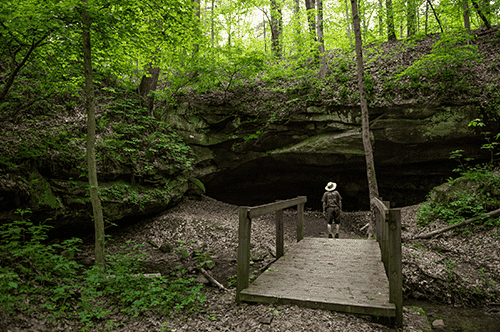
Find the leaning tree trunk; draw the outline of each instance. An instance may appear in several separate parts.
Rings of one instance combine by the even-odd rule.
[[[365,91],[363,62],[361,33],[360,28],[360,20],[357,7],[357,0],[351,0],[355,41],[356,56],[357,62],[358,83],[360,95],[360,99],[362,123],[362,138],[365,155],[367,170],[367,175],[369,190],[369,194],[370,202],[374,198],[379,196],[374,161],[373,152],[370,139],[369,119],[367,103]]]
[[[431,0],[427,0],[427,2],[429,5],[438,24],[440,28],[442,34],[444,31],[436,11],[435,10],[433,5],[432,4]]]
[[[104,267],[105,263],[104,248],[104,224],[101,203],[98,192],[98,186],[96,166],[95,149],[95,97],[93,81],[91,57],[90,30],[90,20],[88,11],[84,7],[82,13],[83,29],[82,33],[83,41],[84,67],[86,103],[87,111],[87,154],[88,172],[91,204],[92,204],[95,229],[95,263],[100,266]],[[87,0],[82,1],[88,6]]]
[[[482,20],[485,26],[489,29],[491,28],[491,25],[488,20],[486,16],[480,8],[476,0],[472,0],[473,5],[478,13],[478,14]]]

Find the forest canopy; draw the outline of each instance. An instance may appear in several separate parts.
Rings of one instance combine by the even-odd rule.
[[[346,1],[296,0],[196,1],[182,0],[142,1],[136,0],[118,1],[88,0],[88,9],[92,24],[91,29],[92,59],[96,82],[110,79],[119,80],[132,88],[137,87],[144,98],[152,93],[167,99],[184,87],[193,86],[200,90],[218,89],[227,90],[238,79],[260,76],[275,78],[314,75],[317,69],[302,64],[314,54],[320,56],[329,51],[352,52],[354,45],[350,4]],[[48,1],[28,0],[24,1],[3,1],[0,5],[0,109],[3,113],[15,103],[17,110],[42,108],[53,95],[76,94],[83,84],[81,34],[83,0]],[[358,1],[363,45],[395,40],[418,38],[435,33],[453,34],[498,24],[499,4],[483,0],[443,1]],[[152,109],[151,98],[145,105]],[[163,84],[157,89],[158,80]]]

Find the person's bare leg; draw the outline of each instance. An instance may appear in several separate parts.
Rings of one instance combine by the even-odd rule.
[[[340,224],[336,224],[336,236],[334,237],[338,238],[339,234],[339,232]]]
[[[328,234],[329,237],[332,233],[331,229],[331,225],[329,224],[327,224]]]

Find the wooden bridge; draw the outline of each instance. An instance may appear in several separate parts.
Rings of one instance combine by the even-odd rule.
[[[376,206],[376,226],[377,240],[312,238],[303,238],[303,212],[307,197],[299,197],[290,200],[254,207],[239,207],[239,239],[238,256],[237,303],[246,302],[292,304],[307,307],[324,309],[348,313],[388,317],[397,325],[402,326],[402,284],[401,261],[401,215],[398,209],[389,210],[378,198],[373,202]],[[276,244],[277,260],[251,284],[249,283],[250,241],[251,219],[270,212],[276,212]],[[284,254],[283,209],[297,205],[298,214],[297,229],[297,242]]]

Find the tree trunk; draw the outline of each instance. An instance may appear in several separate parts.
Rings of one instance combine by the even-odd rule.
[[[378,14],[379,32],[379,36],[382,37],[383,35],[383,5],[382,0],[379,0],[379,4],[378,2],[379,8]]]
[[[12,55],[13,59],[12,70],[0,92],[0,104],[6,99],[7,94],[20,70],[24,67],[34,50],[49,36],[46,34],[36,41],[33,41],[30,47],[20,63],[16,64],[16,53]]]
[[[104,226],[103,215],[100,198],[98,192],[98,186],[96,166],[95,149],[95,97],[93,81],[91,54],[90,31],[90,20],[88,11],[84,7],[82,13],[83,29],[82,33],[83,41],[84,67],[86,103],[87,111],[87,156],[90,197],[93,210],[93,214],[95,227],[95,263],[100,266],[104,267],[105,263],[104,248]],[[87,0],[82,1],[88,6]]]
[[[139,93],[141,97],[144,102],[144,107],[146,107],[149,111],[153,111],[154,101],[154,95],[152,92],[156,91],[157,86],[160,72],[160,68],[154,67],[150,63],[148,70],[148,75],[144,75],[141,80],[139,87]]]
[[[324,40],[324,31],[323,8],[323,0],[317,0],[317,34],[319,43],[318,47],[319,55],[321,59],[321,63],[319,71],[319,78],[324,79],[326,76],[327,67],[326,62],[326,58]]]
[[[271,29],[272,37],[271,50],[275,57],[280,58],[282,54],[282,46],[280,41],[282,29],[282,16],[281,5],[275,0],[271,0]]]
[[[263,52],[267,54],[267,47],[266,30],[266,22],[265,13],[263,10],[263,30],[264,44],[265,52]]]
[[[428,3],[426,0],[425,15],[425,35],[429,34],[428,33],[428,14],[429,8]]]
[[[463,14],[464,23],[464,27],[470,34],[470,22],[469,11],[468,0],[462,0]]]
[[[360,97],[362,124],[362,138],[365,155],[367,170],[367,175],[369,190],[369,194],[370,202],[374,198],[379,196],[372,148],[370,138],[369,121],[369,117],[365,90],[364,73],[362,47],[362,43],[360,27],[360,21],[357,6],[357,0],[351,0],[354,32],[355,36],[355,43],[357,64],[358,82]]]
[[[388,41],[394,41],[398,38],[396,38],[394,22],[394,17],[392,4],[392,0],[386,0],[387,23],[388,35]]]
[[[435,10],[432,4],[431,0],[427,0],[427,2],[429,5],[438,24],[440,28],[442,34],[444,32],[440,21],[436,11]]]
[[[483,21],[484,22],[486,27],[489,28],[491,28],[491,23],[492,14],[491,16],[492,7],[490,4],[490,0],[480,0],[481,2],[481,12],[484,14],[485,18]],[[493,1],[493,3],[497,2],[498,1]],[[488,25],[487,23],[488,21]]]
[[[441,229],[437,230],[427,233],[415,236],[413,239],[426,239],[430,238],[434,236],[450,230],[453,229],[467,225],[475,221],[478,217],[474,217],[466,220],[458,224],[448,226]],[[492,217],[494,217],[500,215],[500,209],[498,209],[484,214],[483,216]]]
[[[351,22],[352,22],[349,12],[348,0],[345,0],[346,18],[346,32],[349,40],[349,44],[352,46],[353,44],[351,30]]]
[[[416,31],[416,7],[415,0],[408,0],[407,3],[407,37],[415,35]]]
[[[301,50],[301,37],[300,39],[301,32],[300,13],[300,0],[295,0],[294,5],[294,10],[295,38],[295,42],[297,51]]]
[[[214,14],[215,4],[215,0],[212,0],[211,3],[211,43],[212,49],[214,46]]]
[[[314,13],[315,5],[315,0],[305,0],[306,12],[307,17],[308,21],[310,34],[312,39],[315,41],[317,40],[316,35],[315,17]]]
[[[202,0],[192,0],[195,5],[194,6],[195,15],[197,18],[196,27],[197,31],[197,35],[201,35],[200,23],[201,15],[201,6],[200,1]],[[196,43],[194,44],[193,45],[193,53],[196,54],[199,52],[199,45],[200,44]]]
[[[482,20],[484,24],[483,26],[486,26],[489,30],[491,27],[491,25],[488,20],[486,16],[482,11],[479,6],[476,0],[472,0],[472,2],[475,8],[478,13],[478,14]]]

